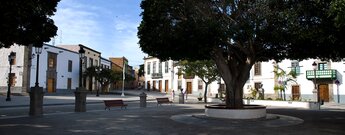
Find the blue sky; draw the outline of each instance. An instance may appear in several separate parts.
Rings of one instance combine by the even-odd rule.
[[[102,57],[108,58],[111,57],[120,57],[125,56],[128,60],[130,65],[135,67],[143,63],[143,57],[146,56],[141,50],[138,44],[137,29],[141,21],[141,17],[140,15],[141,11],[140,4],[141,0],[61,0],[58,5],[56,14],[52,18],[59,29],[56,37],[55,38],[55,45],[61,45],[82,44],[94,49],[102,53]],[[52,44],[53,40],[49,43]]]

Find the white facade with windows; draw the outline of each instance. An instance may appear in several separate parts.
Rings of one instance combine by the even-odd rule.
[[[344,62],[321,61],[313,59],[300,61],[292,60],[284,60],[278,63],[272,60],[271,61],[258,63],[260,66],[253,66],[250,76],[247,82],[244,87],[244,91],[245,97],[252,97],[251,93],[251,89],[256,89],[265,94],[264,99],[270,98],[272,99],[283,98],[284,100],[284,94],[274,90],[274,86],[285,85],[285,99],[288,100],[315,101],[317,101],[317,91],[319,91],[319,97],[320,101],[329,102],[338,102],[338,97],[340,103],[345,103],[345,89],[343,75],[344,77],[345,66]],[[278,77],[274,72],[275,68],[273,67],[276,66],[288,73],[291,71],[295,72],[297,76],[293,81],[284,81],[288,79],[286,78]],[[312,64],[315,62],[317,64],[314,72]],[[339,80],[339,85],[335,84],[336,80]],[[315,83],[316,85],[316,91],[315,88]]]
[[[12,80],[10,80],[12,86],[11,87],[11,93],[22,93],[27,92],[29,86],[28,79],[27,79],[29,74],[30,75],[27,71],[27,69],[30,68],[30,65],[25,63],[29,62],[28,61],[28,54],[30,50],[26,47],[17,45],[14,45],[9,48],[1,48],[0,51],[0,92],[2,93],[6,93],[8,88],[9,74],[10,65],[9,62],[8,57],[11,52],[15,52],[15,57],[13,65],[11,66],[12,72],[11,70],[12,76]]]
[[[162,92],[171,93],[173,89],[177,95],[181,91],[179,90],[184,89],[188,94],[199,95],[201,92],[203,95],[204,91],[205,85],[201,79],[196,76],[193,78],[188,79],[184,77],[182,76],[184,75],[178,75],[179,69],[179,67],[174,65],[175,62],[171,60],[165,61],[161,61],[157,58],[153,57],[144,58],[145,81],[145,89],[150,90],[154,90]],[[218,94],[219,84],[216,80],[208,86],[208,96],[215,96],[215,94]]]
[[[72,92],[78,87],[79,81],[79,54],[75,52],[55,46],[44,44],[42,48],[42,52],[39,56],[39,71],[38,82],[39,86],[43,88],[46,93],[57,93]],[[0,69],[0,83],[1,93],[5,93],[7,90],[7,81],[9,69],[8,57],[7,55],[12,51],[16,53],[15,63],[12,67],[12,72],[15,76],[14,84],[11,88],[11,93],[24,93],[29,92],[30,88],[35,86],[36,77],[37,61],[37,55],[34,47],[28,47],[22,46],[14,45],[9,48],[4,48],[0,49],[0,53],[1,65],[3,65]]]
[[[79,53],[62,48],[50,45],[45,44],[42,48],[42,52],[39,58],[39,80],[38,82],[40,87],[43,87],[46,93],[66,93],[64,92],[70,93],[74,91],[79,84]],[[34,51],[35,50],[33,47],[32,57],[33,55],[32,63],[30,81],[31,86],[35,86],[36,70],[36,64],[37,56]]]

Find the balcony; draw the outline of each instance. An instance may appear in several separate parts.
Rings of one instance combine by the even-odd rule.
[[[314,79],[314,77],[317,79],[329,79],[333,80],[337,79],[337,70],[331,69],[327,70],[316,70],[316,75],[314,75],[314,70],[307,70],[306,73],[306,77],[309,81],[310,80]]]
[[[163,77],[162,73],[152,73],[152,79],[158,79],[163,78]]]

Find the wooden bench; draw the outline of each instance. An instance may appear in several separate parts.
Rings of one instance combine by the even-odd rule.
[[[127,104],[124,104],[123,100],[104,100],[105,108],[106,111],[107,107],[109,111],[110,109],[110,107],[114,107],[121,106],[121,110],[124,106],[126,110]]]
[[[157,107],[158,105],[167,104],[172,104],[173,102],[168,99],[170,98],[156,98],[157,102]]]

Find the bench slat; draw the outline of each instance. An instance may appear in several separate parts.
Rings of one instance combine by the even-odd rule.
[[[157,102],[157,107],[160,103],[160,105],[167,103],[168,104],[172,104],[173,102],[168,99],[170,98],[156,98]]]
[[[127,104],[124,104],[123,100],[103,100],[106,107],[104,108],[107,109],[107,107],[109,111],[110,109],[110,107],[114,107],[121,106],[121,110],[124,106],[126,109]]]

